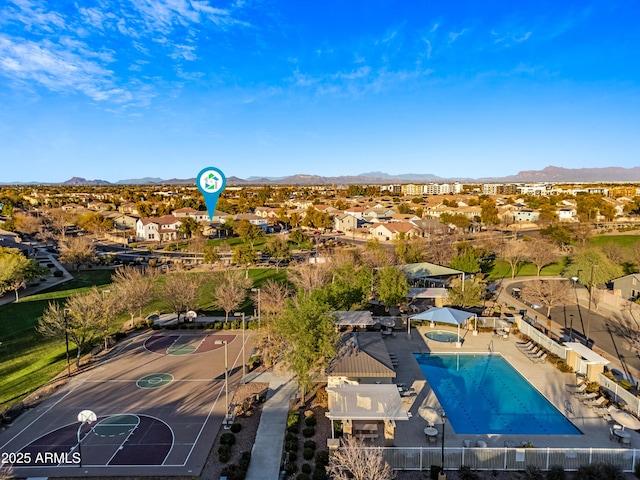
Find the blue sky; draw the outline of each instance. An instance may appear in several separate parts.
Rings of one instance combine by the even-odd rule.
[[[217,166],[229,176],[282,176],[299,173],[333,176],[378,171],[389,173],[429,173],[444,177],[483,177],[508,175],[552,165],[570,168],[639,165],[640,139],[640,5],[635,1],[417,1],[389,0],[304,2],[259,0],[212,1],[208,0],[86,0],[80,1],[4,0],[0,5],[0,181],[64,181],[73,176],[112,181],[141,177],[190,178],[207,166]]]

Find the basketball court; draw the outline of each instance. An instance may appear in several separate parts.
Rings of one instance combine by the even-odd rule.
[[[228,333],[174,332],[145,334],[125,342],[109,354],[109,358],[76,377],[33,410],[26,411],[5,431],[0,434],[0,454],[13,462],[14,474],[18,476],[46,476],[199,475],[225,415],[225,349],[228,355],[230,393],[241,375],[242,336]]]

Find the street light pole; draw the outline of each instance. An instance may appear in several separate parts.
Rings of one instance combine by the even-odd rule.
[[[245,381],[246,362],[245,359],[245,313],[243,312],[237,312],[233,315],[237,317],[241,316],[242,318],[242,382],[244,385]]]
[[[252,288],[251,291],[258,294],[257,295],[258,304],[257,306],[258,324],[258,328],[260,328],[261,324],[261,289],[259,288]]]
[[[68,323],[67,314],[71,311],[68,309],[63,309],[63,314],[65,330],[65,336],[66,356],[67,366],[68,376],[70,379],[70,365],[69,350],[68,327]]]
[[[572,314],[570,314],[570,342],[573,342],[573,321],[574,315]]]
[[[109,312],[108,309],[104,309],[107,311],[107,318],[105,321],[105,328],[104,345],[104,349],[105,353],[108,348],[108,316]],[[103,290],[101,290],[102,302],[103,303],[102,307],[104,308],[105,294],[107,293],[111,293],[111,290],[107,289]]]
[[[442,425],[442,435],[441,458],[441,468],[439,478],[446,479],[445,468],[445,431],[446,415],[443,409],[441,413]]]
[[[587,318],[587,322],[586,335],[587,345],[589,344],[590,334],[590,324],[591,308],[592,300],[593,284],[593,280],[594,268],[599,266],[596,264],[592,264],[591,267],[589,287],[589,300]]]
[[[228,422],[229,420],[229,410],[228,387],[228,352],[227,347],[228,343],[227,340],[215,340],[213,344],[224,344],[225,360],[225,417],[224,421],[226,428],[229,428]]]

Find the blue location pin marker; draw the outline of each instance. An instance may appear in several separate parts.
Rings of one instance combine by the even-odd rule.
[[[216,205],[220,194],[226,185],[226,178],[222,171],[214,167],[207,167],[200,171],[196,178],[196,183],[198,188],[201,192],[203,194],[210,220],[211,220],[214,215]]]

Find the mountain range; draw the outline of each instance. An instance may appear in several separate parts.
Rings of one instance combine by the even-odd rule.
[[[625,168],[621,167],[586,168],[572,169],[552,166],[548,166],[541,170],[524,170],[514,175],[502,177],[488,177],[480,178],[456,177],[445,178],[430,174],[409,173],[405,174],[393,175],[378,171],[363,173],[356,175],[331,177],[301,174],[283,177],[259,177],[253,176],[243,179],[233,176],[227,178],[227,185],[233,186],[246,185],[307,185],[382,184],[417,182],[426,183],[440,183],[451,182],[474,183],[513,183],[536,182],[571,183],[575,182],[590,183],[613,182],[640,182],[640,167]],[[103,180],[90,180],[74,177],[57,185],[97,186],[120,185],[183,185],[195,183],[195,178],[181,179],[163,179],[155,177],[147,177],[136,179],[127,179],[113,183]],[[41,182],[31,182],[28,184],[38,184]],[[4,181],[5,186],[12,183]]]

